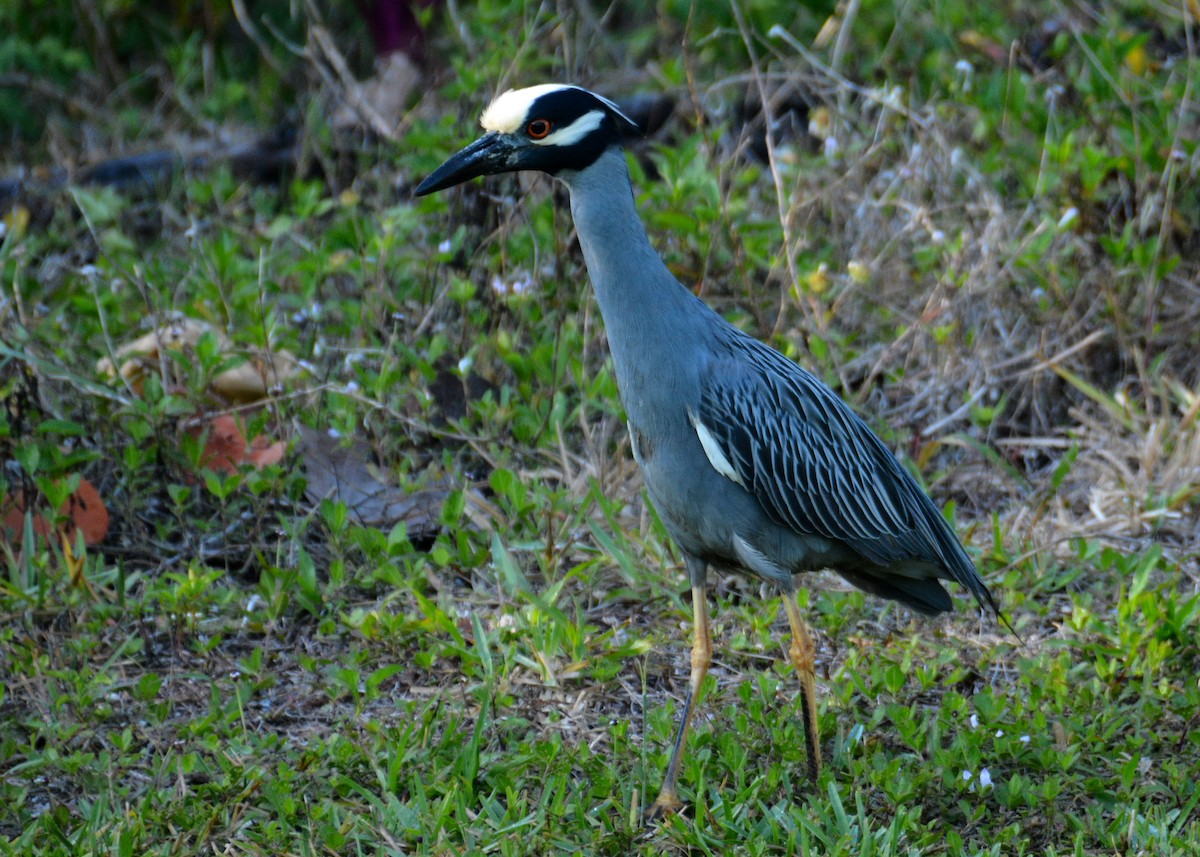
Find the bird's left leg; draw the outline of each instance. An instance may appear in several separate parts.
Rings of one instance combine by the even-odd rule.
[[[706,594],[707,563],[684,554],[692,584],[692,602],[694,618],[693,643],[688,691],[665,778],[657,798],[646,814],[646,821],[654,821],[666,814],[678,811],[683,805],[677,793],[677,784],[685,741],[694,707],[699,695],[702,683],[712,661],[712,648]]]
[[[790,586],[784,590],[784,605],[792,635],[792,640],[788,653],[797,671],[801,685],[801,697],[810,779],[815,785],[819,777],[821,766],[821,754],[815,690],[815,652],[809,627],[801,613],[795,588]]]

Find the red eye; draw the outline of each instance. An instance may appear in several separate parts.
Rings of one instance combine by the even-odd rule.
[[[530,122],[527,127],[526,132],[531,139],[538,140],[546,138],[550,134],[552,126],[549,120],[543,119],[535,119]]]

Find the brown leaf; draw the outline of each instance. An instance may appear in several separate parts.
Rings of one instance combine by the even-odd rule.
[[[64,503],[58,512],[67,518],[62,528],[65,537],[74,540],[76,530],[82,533],[85,544],[91,546],[102,542],[107,533],[110,521],[109,514],[95,486],[88,479],[81,478],[78,488]],[[0,510],[0,532],[10,543],[20,539],[24,529],[24,519],[28,507],[23,492],[9,494]],[[36,535],[45,538],[52,532],[51,522],[39,508],[33,508],[32,528]]]
[[[244,459],[259,469],[280,463],[283,458],[287,448],[287,441],[279,440],[272,442],[266,436],[260,435],[253,439]]]
[[[298,361],[285,349],[274,353],[258,354],[246,362],[225,371],[214,377],[211,383],[212,389],[228,401],[239,403],[253,402],[267,397],[273,388],[280,385],[295,373]]]
[[[189,432],[198,437],[203,431],[207,431],[204,450],[201,457],[201,466],[231,474],[236,472],[241,464],[250,463],[257,469],[280,462],[286,450],[287,443],[281,439],[273,441],[265,435],[259,435],[248,443],[240,420],[230,414],[218,414],[205,425],[192,427]]]
[[[437,514],[450,491],[439,489],[425,489],[410,493],[388,483],[372,461],[372,451],[364,441],[355,438],[344,443],[340,438],[300,425],[301,448],[307,481],[306,496],[315,504],[326,498],[343,502],[360,524],[388,530],[399,521],[405,521],[410,535],[432,535],[438,528]]]
[[[223,354],[233,356],[239,353],[227,336],[209,324],[194,319],[180,318],[160,326],[155,330],[117,349],[113,358],[103,358],[96,363],[97,371],[111,378],[121,375],[140,395],[145,378],[159,368],[163,350],[186,351],[195,347],[204,334],[213,333]],[[289,352],[282,350],[275,352],[255,352],[246,362],[217,374],[211,382],[212,390],[228,401],[238,403],[252,402],[266,397],[274,387],[279,386],[295,374],[299,363]]]
[[[210,421],[206,427],[194,427],[191,431],[195,434],[199,434],[207,427],[207,436],[200,462],[200,466],[231,474],[236,473],[240,463],[244,460],[247,446],[246,440],[242,431],[236,420],[230,414],[219,414]]]

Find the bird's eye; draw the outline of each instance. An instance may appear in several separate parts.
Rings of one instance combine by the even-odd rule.
[[[545,119],[535,119],[529,123],[526,130],[527,134],[531,139],[538,140],[543,139],[549,135],[552,127],[550,121]]]

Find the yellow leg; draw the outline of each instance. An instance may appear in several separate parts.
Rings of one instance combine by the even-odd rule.
[[[712,652],[705,587],[693,585],[692,598],[694,617],[694,631],[689,686],[684,708],[677,731],[665,779],[657,798],[647,813],[647,821],[654,821],[681,808],[682,804],[677,792],[677,782],[679,774],[683,748],[694,706],[698,698],[703,680],[711,664]]]
[[[801,696],[810,780],[815,784],[819,777],[821,766],[821,756],[815,692],[815,659],[814,648],[809,628],[800,611],[796,593],[792,591],[784,593],[784,606],[792,633],[792,640],[788,653],[798,673],[801,685]]]

